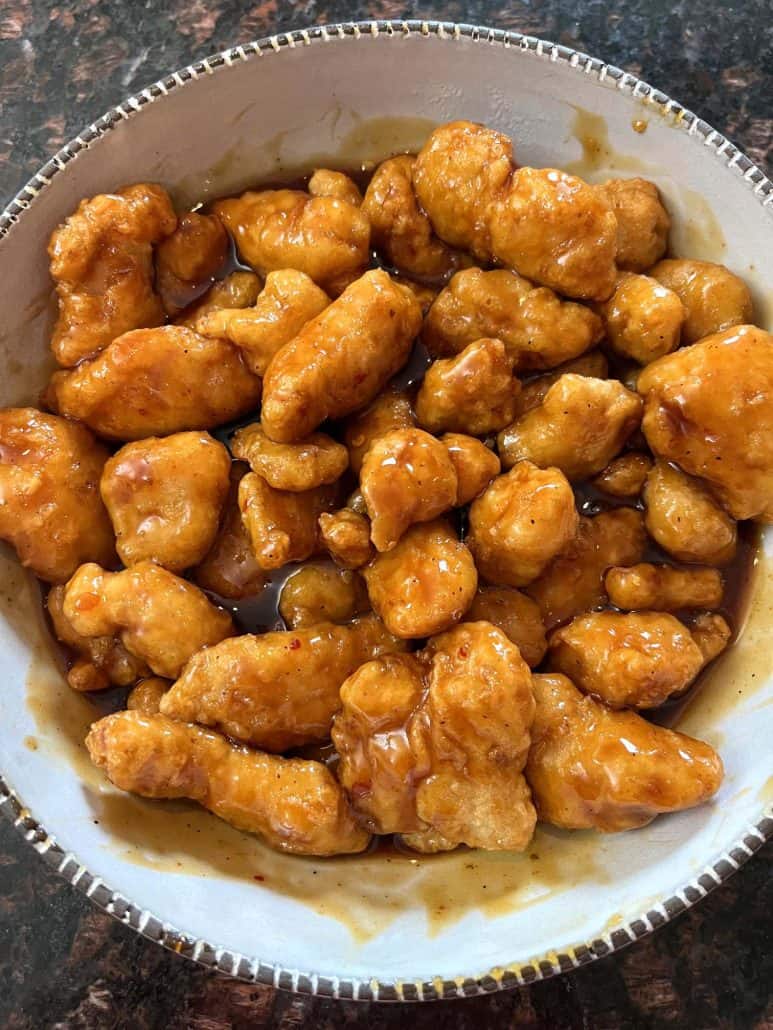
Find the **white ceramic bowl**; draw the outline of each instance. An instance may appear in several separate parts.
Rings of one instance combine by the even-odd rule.
[[[424,999],[472,994],[523,983],[577,966],[643,935],[696,901],[738,867],[771,832],[773,704],[769,638],[773,585],[770,563],[760,558],[746,630],[733,651],[721,660],[680,726],[719,747],[728,773],[716,802],[617,837],[540,831],[526,856],[461,854],[442,857],[311,861],[275,855],[255,841],[184,805],[143,802],[116,795],[86,763],[80,741],[92,709],[64,685],[42,622],[38,590],[6,550],[0,556],[0,639],[4,676],[0,705],[0,807],[41,855],[108,912],[147,936],[226,973],[298,990],[342,997]],[[356,162],[419,146],[431,124],[454,118],[477,119],[514,136],[519,162],[575,168],[592,178],[639,173],[657,181],[675,218],[674,249],[679,254],[723,260],[752,284],[762,324],[767,322],[773,270],[768,258],[773,218],[773,186],[729,141],[651,87],[614,68],[565,48],[513,34],[448,24],[381,22],[311,29],[236,48],[176,73],[126,101],[79,135],[43,168],[0,218],[0,294],[2,309],[0,404],[33,401],[47,374],[52,305],[45,248],[49,233],[85,197],[137,179],[160,180],[182,205],[315,164]],[[766,533],[764,548],[773,553],[773,532]]]

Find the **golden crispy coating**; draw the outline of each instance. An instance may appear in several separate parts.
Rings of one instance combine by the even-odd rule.
[[[666,259],[658,263],[648,274],[678,295],[685,309],[686,317],[682,331],[682,344],[689,344],[733,326],[752,322],[754,317],[753,304],[750,292],[743,280],[731,272],[723,265],[688,259]]]
[[[226,341],[205,338],[187,328],[169,325],[157,328],[136,330],[119,337],[94,359],[85,362],[70,372],[55,373],[44,399],[60,413],[78,419],[105,438],[128,441],[185,430],[212,428],[245,414],[256,406],[260,397],[261,383],[244,366],[235,348]]]
[[[580,357],[564,363],[548,373],[536,376],[523,383],[515,404],[515,417],[517,418],[540,405],[543,401],[550,387],[565,374],[576,374],[598,379],[608,379],[609,366],[607,359],[600,349],[593,349]]]
[[[406,646],[389,634],[378,618],[367,614],[342,627],[327,622],[308,629],[234,637],[199,653],[190,661],[162,701],[161,712],[173,718],[212,726],[233,737],[274,753],[312,741],[328,738],[333,716],[340,706],[339,689],[344,680],[363,663],[383,653],[404,650]]]
[[[676,611],[686,608],[714,609],[721,605],[723,593],[723,581],[719,572],[712,568],[700,568],[680,569],[672,566],[643,563],[628,568],[612,567],[605,574],[605,588],[611,602],[617,608],[631,611],[645,609],[664,611]]]
[[[479,440],[463,434],[455,433],[446,433],[440,439],[446,448],[457,475],[457,489],[455,505],[459,506],[467,504],[480,494],[501,471],[501,464],[497,455]]]
[[[392,550],[408,527],[415,523],[430,521],[455,505],[457,493],[457,478],[455,468],[443,443],[430,434],[415,428],[393,430],[375,440],[365,455],[360,475],[360,486],[371,522],[371,540],[379,552]]]
[[[302,561],[314,553],[318,544],[318,517],[324,511],[329,511],[335,506],[336,492],[333,488],[324,486],[300,493],[274,489],[260,475],[251,472],[243,477],[239,486],[238,499],[243,521],[247,529],[254,556],[260,568],[267,571],[278,568],[289,562]]]
[[[537,287],[513,272],[502,270],[487,271],[471,268],[456,273],[446,288],[440,292],[427,315],[422,332],[422,339],[433,355],[444,357],[453,356],[480,338],[495,338],[503,341],[517,372],[547,369],[580,355],[602,338],[602,321],[589,307],[561,299],[549,289]]]
[[[412,172],[417,158],[409,155],[401,155],[389,159],[380,164],[370,181],[364,198],[363,209],[371,224],[371,245],[386,258],[389,264],[409,276],[432,281],[444,281],[459,267],[461,255],[442,242],[434,233],[429,219],[418,203],[413,189]]]
[[[675,350],[679,345],[682,328],[686,314],[684,306],[678,295],[649,276],[622,272],[616,282],[615,289],[610,299],[599,308],[604,322],[608,344],[615,353],[624,358],[629,358],[643,365]]]
[[[736,519],[756,518],[764,522],[773,521],[773,335],[753,326],[742,326],[708,337],[692,347],[684,348],[648,366],[639,377],[637,387],[646,401],[642,426],[649,445],[659,457],[678,463],[685,472],[705,479],[728,512]]]
[[[173,721],[161,715],[127,711],[107,716],[93,725],[86,742],[91,758],[118,788],[152,798],[190,798],[241,830],[260,834],[271,847],[288,853],[324,856],[362,851],[368,845],[369,835],[355,824],[344,793],[329,770],[320,762],[273,757],[238,746],[210,731]]]
[[[215,215],[206,215],[199,212],[188,212],[180,217],[176,230],[158,246],[156,253],[156,282],[165,312],[171,316],[176,315],[194,299],[203,283],[215,276],[225,261],[228,245],[228,236],[220,220]]]
[[[99,480],[109,452],[81,425],[29,408],[6,408],[0,413],[0,538],[13,546],[22,564],[44,580],[55,583],[65,581],[82,562],[92,560],[111,566],[115,560],[115,544],[110,520],[99,496]]]
[[[138,711],[145,715],[154,715],[160,712],[160,702],[170,685],[170,681],[159,677],[149,677],[139,681],[130,692],[126,701],[126,709],[132,711]]]
[[[307,322],[319,315],[330,303],[329,297],[305,273],[292,269],[269,272],[263,289],[250,305],[234,305],[213,310],[200,316],[193,327],[204,336],[227,339],[238,347],[248,368],[256,375],[264,375],[273,356],[296,336]]]
[[[642,491],[648,475],[653,465],[652,459],[646,454],[634,451],[630,451],[612,460],[609,465],[591,480],[592,484],[598,489],[616,498],[627,499],[638,497]]]
[[[735,554],[737,543],[737,528],[735,523],[716,502],[703,484],[663,461],[657,461],[648,476],[643,495],[646,506],[646,526],[651,536],[670,555],[680,561],[722,566],[731,561]]]
[[[231,451],[235,457],[244,461],[273,488],[294,492],[303,492],[322,485],[334,483],[347,469],[350,460],[346,447],[324,433],[314,433],[305,439],[296,443],[277,443],[266,436],[260,423],[256,422],[237,430],[231,441]]]
[[[704,665],[710,662],[725,650],[729,643],[732,635],[731,628],[722,616],[716,613],[704,612],[697,616],[691,624],[691,633],[694,641],[699,648],[703,657]]]
[[[583,696],[565,675],[535,675],[532,680],[537,703],[526,773],[540,820],[565,829],[594,829],[606,832],[616,832],[646,825],[659,814],[686,809],[707,801],[719,788],[724,774],[721,759],[708,744],[649,722],[633,711],[614,711],[589,696]]]
[[[159,185],[141,183],[119,189],[115,194],[99,195],[81,202],[76,212],[52,233],[48,249],[59,302],[59,316],[50,342],[58,364],[68,367],[98,353],[118,336],[131,329],[162,324],[164,317],[161,301],[153,289],[153,246],[174,231],[177,221],[169,197]]]
[[[413,294],[421,306],[423,316],[426,316],[435,300],[440,292],[438,288],[429,286],[395,273],[392,277],[394,281],[408,288]]]
[[[400,638],[421,638],[448,629],[462,618],[474,598],[478,578],[473,558],[468,549],[444,520],[412,526],[403,536],[395,548],[388,552],[377,554],[361,571],[365,578],[371,604],[390,631]]]
[[[602,470],[622,448],[628,438],[638,426],[641,418],[642,404],[640,398],[614,379],[606,380],[568,373],[562,376],[548,390],[540,404],[523,415],[498,435],[498,450],[504,466],[508,468],[521,461],[528,460],[543,468],[555,465],[571,480],[584,479]]]
[[[469,122],[457,121],[441,126],[430,135],[412,168],[415,193],[441,240],[471,252],[483,263],[493,259],[568,296],[602,300],[612,292],[617,244],[617,224],[606,196],[576,177],[555,169],[514,168],[511,141],[497,132]]]
[[[355,474],[359,475],[365,454],[375,440],[393,430],[410,428],[416,425],[409,396],[403,391],[388,388],[382,392],[362,411],[347,419],[344,432],[344,440],[349,451],[350,467]]]
[[[173,320],[174,324],[197,330],[198,322],[206,322],[207,318],[222,310],[249,309],[255,304],[261,291],[261,279],[252,272],[239,270],[231,273],[223,279],[214,283],[198,300],[189,306]],[[226,334],[210,334],[224,337]]]
[[[502,587],[480,587],[463,621],[468,622],[488,622],[499,628],[512,643],[516,644],[524,660],[532,668],[539,664],[547,651],[547,640],[539,606],[525,594],[512,588]]]
[[[238,197],[217,201],[212,207],[233,237],[241,259],[263,276],[272,271],[286,269],[296,269],[303,272],[324,288],[330,288],[336,280],[358,274],[368,263],[370,228],[367,216],[356,206],[332,196],[314,196],[302,191],[281,189],[256,192],[249,191]]]
[[[520,389],[519,380],[513,376],[513,360],[499,339],[481,339],[469,345],[455,357],[434,362],[427,371],[416,398],[416,418],[421,426],[435,434],[450,431],[477,436],[484,436],[501,429],[514,419],[516,398]]]
[[[77,633],[87,637],[118,635],[126,650],[145,661],[154,674],[173,679],[193,654],[222,640],[233,632],[233,624],[228,614],[212,605],[198,588],[148,560],[118,573],[107,572],[94,563],[82,565],[66,585],[62,612]]]
[[[286,580],[282,588],[279,599],[279,612],[288,629],[303,629],[327,622],[342,624],[349,622],[353,617],[369,608],[367,592],[362,578],[355,572],[339,568],[330,563],[306,564]]]
[[[663,256],[667,248],[671,220],[662,203],[658,189],[654,183],[640,178],[627,179],[612,179],[596,188],[605,195],[617,219],[617,246],[616,263],[620,269],[635,272],[644,272]]]
[[[483,494],[474,501],[469,510],[469,531],[466,540],[481,576],[490,583],[518,587],[534,580],[575,535],[578,524],[573,492],[566,478],[560,470],[553,468],[543,470],[525,460],[493,481]]]
[[[316,429],[324,419],[342,417],[367,404],[406,361],[421,323],[421,308],[410,291],[394,283],[383,270],[369,271],[346,289],[338,299],[304,327],[297,336],[274,356],[265,375],[262,414],[263,429],[271,438],[283,442],[300,440]]]
[[[100,482],[101,495],[110,515],[116,535],[117,551],[126,566],[150,559],[175,572],[191,567],[202,560],[214,542],[229,487],[230,459],[227,449],[205,432],[194,431],[158,438],[152,437],[125,445],[106,463]]]
[[[341,688],[342,711],[335,719],[332,736],[341,758],[337,773],[360,819],[376,833],[402,833],[406,844],[420,851],[450,850],[460,844],[491,850],[524,850],[533,835],[535,814],[522,773],[530,743],[530,730],[535,708],[528,668],[507,636],[487,622],[467,623],[433,639],[419,655],[388,656],[362,666]]]
[[[619,508],[590,518],[581,517],[577,534],[564,550],[554,559],[541,576],[527,586],[526,591],[540,607],[545,626],[549,630],[583,612],[603,605],[608,600],[604,586],[604,574],[607,568],[632,564],[642,559],[647,543],[647,537],[641,512],[628,508]]]
[[[318,522],[320,541],[328,551],[336,564],[345,569],[358,569],[369,561],[373,552],[370,536],[370,523],[364,515],[348,508],[331,513],[322,513],[319,517]]]
[[[308,184],[308,192],[313,196],[320,196],[333,197],[346,202],[355,206],[361,206],[363,199],[362,195],[357,185],[349,176],[342,172],[326,169],[317,169],[312,175]]]
[[[651,612],[624,613],[603,611],[576,616],[572,622],[554,632],[549,640],[550,668],[565,674],[583,690],[596,696],[612,707],[653,708],[686,689],[704,665],[702,652],[685,626],[670,614]]]
[[[78,656],[68,670],[67,675],[68,682],[73,689],[83,692],[104,689],[110,685],[127,686],[150,671],[144,662],[129,653],[115,636],[85,637],[76,632],[64,615],[63,609],[65,586],[60,584],[50,590],[45,601],[55,636]]]
[[[244,474],[244,466],[239,463],[232,463],[230,487],[219,529],[211,548],[201,563],[193,571],[193,580],[202,588],[229,599],[241,599],[259,594],[269,579],[255,559],[247,530],[243,523],[238,503],[238,493],[239,483]]]

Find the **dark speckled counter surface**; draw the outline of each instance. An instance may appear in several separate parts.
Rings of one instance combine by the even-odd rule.
[[[0,821],[0,1026],[4,1028],[195,1028],[201,1030],[250,1027],[315,1028],[522,1028],[724,1027],[773,1028],[773,843],[769,843],[727,884],[662,930],[626,950],[572,974],[511,993],[421,1006],[375,1006],[299,997],[215,976],[139,937],[101,912],[46,868],[4,821]],[[0,197],[4,203],[54,150],[108,107],[163,74],[224,46],[311,23],[366,18],[438,18],[492,25],[544,37],[582,49],[642,76],[706,118],[770,172],[773,137],[773,4],[768,0],[717,3],[712,0],[625,0],[611,5],[595,0],[453,0],[415,5],[386,0],[301,0],[265,0],[255,5],[239,0],[69,0],[0,0]]]

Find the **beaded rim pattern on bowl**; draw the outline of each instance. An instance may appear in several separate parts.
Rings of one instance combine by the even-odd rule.
[[[423,981],[382,981],[375,978],[326,977],[310,971],[291,970],[190,937],[132,902],[91,873],[38,822],[0,776],[0,810],[46,863],[106,912],[145,937],[211,969],[238,978],[304,994],[359,1001],[427,1001],[482,995],[531,983],[578,968],[635,942],[692,906],[726,880],[773,835],[773,804],[761,812],[759,822],[748,826],[742,837],[712,860],[699,875],[662,902],[629,923],[616,926],[598,938],[575,947],[511,967],[499,967],[481,975]],[[773,209],[773,183],[744,153],[711,126],[655,88],[620,69],[565,46],[509,31],[437,21],[373,20],[312,27],[262,39],[228,49],[190,65],[150,85],[113,108],[71,140],[38,171],[0,214],[0,238],[8,235],[40,193],[82,152],[116,125],[189,82],[234,64],[346,38],[422,36],[448,40],[450,45],[461,38],[533,55],[571,68],[644,103],[688,135],[698,138],[720,162],[738,174],[764,207]]]

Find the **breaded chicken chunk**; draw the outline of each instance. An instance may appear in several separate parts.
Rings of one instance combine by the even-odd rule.
[[[773,335],[748,324],[723,331],[663,358],[644,369],[636,385],[645,402],[642,428],[650,446],[658,457],[677,463],[686,473],[701,477],[733,518],[773,522]]]
[[[173,572],[182,571],[200,562],[213,544],[228,491],[231,461],[227,449],[205,432],[193,431],[160,438],[153,437],[127,444],[107,461],[101,478],[100,491],[113,523],[118,553],[127,567],[149,558]]]
[[[342,172],[328,169],[316,169],[308,182],[308,192],[313,196],[320,196],[333,197],[346,202],[355,206],[360,206],[364,200],[357,185],[349,176]]]
[[[627,179],[611,179],[596,188],[606,197],[615,215],[617,223],[617,242],[616,263],[620,269],[635,272],[647,271],[667,250],[670,227],[670,218],[661,200],[657,186],[650,181],[640,178]]]
[[[484,587],[479,588],[465,616],[464,622],[488,622],[499,628],[512,643],[516,644],[524,661],[531,667],[537,666],[542,660],[547,650],[547,640],[539,606],[523,592],[507,587]]]
[[[721,759],[710,745],[681,733],[652,724],[633,711],[613,711],[595,699],[581,694],[564,675],[535,675],[532,680],[537,704],[526,773],[540,820],[565,829],[595,829],[604,832],[616,832],[643,826],[660,814],[686,809],[708,801],[719,789],[724,774]]]
[[[559,365],[551,372],[535,376],[523,382],[521,390],[516,399],[516,419],[537,407],[542,403],[549,389],[565,374],[581,375],[597,379],[607,379],[609,371],[608,360],[600,349],[595,348],[577,358]]]
[[[644,563],[625,568],[614,566],[608,570],[605,576],[605,588],[612,604],[622,610],[640,610],[677,611],[687,608],[715,609],[721,605],[724,585],[721,574],[714,568],[696,568],[682,569],[671,566]]]
[[[325,623],[306,629],[234,637],[195,655],[161,702],[161,712],[175,719],[195,722],[218,729],[232,737],[273,753],[328,737],[333,716],[340,706],[339,687],[358,666],[384,653],[405,651],[405,645],[390,634],[375,615],[365,615],[344,626]]]
[[[126,701],[126,709],[130,711],[138,711],[145,715],[154,715],[159,713],[161,699],[170,686],[170,681],[163,678],[150,676],[139,681],[130,692]]]
[[[466,540],[481,576],[490,583],[518,587],[533,581],[576,534],[578,516],[571,487],[563,473],[556,468],[540,469],[529,461],[522,461],[510,471],[496,478],[469,508],[469,530]]]
[[[632,359],[643,366],[679,347],[682,328],[686,315],[684,305],[677,294],[650,276],[622,273],[618,277],[612,297],[599,308],[605,326],[607,343],[618,356]]]
[[[366,516],[347,508],[334,512],[322,513],[318,520],[320,542],[326,548],[336,564],[345,569],[357,569],[366,564],[372,555],[373,549],[370,538],[370,524]]]
[[[500,630],[485,621],[465,624],[432,639],[424,650],[415,655],[388,656],[362,666],[341,688],[342,711],[335,718],[332,736],[341,760],[337,772],[359,818],[376,833],[400,833],[408,846],[420,851],[450,850],[461,844],[489,850],[524,850],[532,837],[536,817],[522,772],[530,745],[530,730],[535,708],[529,670],[516,648]]]
[[[48,405],[61,414],[83,421],[98,434],[109,439],[128,441],[193,429],[210,429],[247,413],[257,405],[261,390],[260,380],[251,374],[243,364],[237,350],[228,341],[205,338],[185,327],[166,325],[158,328],[134,330],[119,337],[94,359],[84,362],[72,371],[55,373],[44,396]]]
[[[653,466],[652,459],[646,454],[636,451],[629,451],[612,460],[606,467],[591,480],[592,484],[601,491],[613,497],[620,499],[629,499],[638,497],[641,493],[647,480],[648,475]]]
[[[155,675],[171,679],[176,677],[190,657],[199,651],[221,641],[233,633],[233,625],[230,615],[213,605],[198,588],[152,562],[146,561],[116,573],[107,572],[94,563],[82,565],[67,584],[62,608],[64,616],[76,632],[85,637],[118,636],[128,652],[145,661]]]
[[[422,330],[422,338],[432,355],[447,358],[459,353],[468,345],[482,338],[496,338],[503,342],[517,372],[547,369],[579,356],[600,340],[603,332],[601,318],[589,308],[577,303],[562,300],[551,289],[535,287],[532,283],[511,271],[471,268],[456,273],[446,288],[441,291],[429,311]]]
[[[288,629],[303,629],[329,622],[339,624],[346,624],[356,615],[370,609],[367,593],[363,579],[355,572],[339,568],[331,563],[319,562],[305,565],[286,580],[279,595],[279,613]]]
[[[665,259],[650,269],[649,274],[664,286],[674,292],[682,302],[686,315],[682,330],[682,344],[690,344],[736,325],[752,323],[754,314],[750,291],[742,279],[720,264],[689,259]]]
[[[260,278],[253,272],[242,270],[236,270],[212,285],[208,290],[173,319],[173,324],[196,330],[199,322],[203,322],[209,317],[222,310],[232,311],[251,308],[256,302],[262,286]],[[226,334],[210,334],[222,336]]]
[[[315,433],[296,443],[278,443],[268,438],[259,422],[239,428],[231,440],[231,450],[235,458],[243,460],[274,489],[301,492],[336,482],[347,469],[349,462],[348,452],[345,446],[324,433]]]
[[[346,420],[344,432],[344,441],[349,451],[350,467],[355,474],[359,476],[365,454],[373,442],[393,430],[412,428],[416,425],[410,398],[406,392],[390,388],[386,388],[362,411],[355,414]]]
[[[192,211],[181,216],[174,232],[159,245],[156,252],[156,283],[166,315],[175,316],[197,297],[203,285],[212,279],[225,263],[228,247],[228,236],[221,222],[216,216]]]
[[[366,405],[405,363],[421,323],[421,308],[410,291],[392,281],[384,270],[369,271],[346,289],[338,299],[304,327],[296,337],[275,354],[265,374],[262,413],[263,429],[269,437],[281,442],[298,441],[309,435],[327,418],[340,418]]]
[[[240,830],[259,834],[273,849],[294,854],[325,856],[363,851],[370,836],[356,824],[341,787],[323,763],[266,755],[234,744],[218,734],[155,714],[147,715],[137,710],[111,714],[93,725],[85,742],[92,760],[118,788],[150,798],[190,798]]]
[[[440,438],[448,453],[457,475],[457,489],[455,505],[460,506],[468,504],[478,496],[501,471],[501,464],[497,455],[481,441],[465,434],[457,433],[446,433]]]
[[[256,562],[263,571],[276,569],[289,562],[303,561],[314,553],[318,545],[318,519],[321,512],[333,510],[336,504],[337,495],[334,487],[324,486],[302,492],[294,492],[274,489],[260,475],[251,472],[244,476],[239,485],[238,502]]]
[[[82,425],[30,408],[8,408],[0,412],[0,538],[13,546],[23,566],[30,569],[43,580],[54,583],[64,582],[82,562],[94,560],[109,566],[115,562],[115,542],[109,517],[99,495],[99,480],[109,453]]]
[[[164,311],[153,284],[153,247],[175,230],[177,219],[168,196],[162,188],[154,184],[140,183],[82,201],[74,214],[52,233],[48,248],[59,304],[59,316],[53,332],[51,347],[59,364],[68,367],[96,354],[125,332],[137,328],[160,325],[164,319]]]

